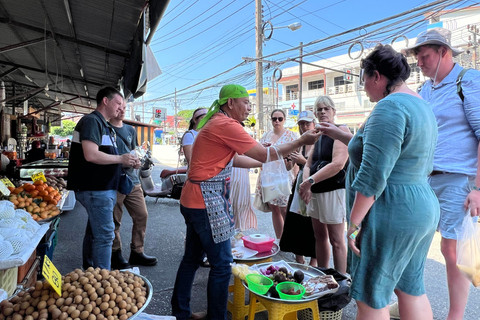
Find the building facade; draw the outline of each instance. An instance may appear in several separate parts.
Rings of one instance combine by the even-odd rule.
[[[316,98],[321,95],[329,95],[334,101],[337,109],[336,124],[347,124],[354,133],[358,129],[371,112],[375,104],[370,102],[359,82],[360,60],[368,54],[372,49],[365,48],[362,52],[358,44],[358,51],[351,50],[350,53],[306,64],[302,68],[302,90],[301,94],[302,110],[313,110]],[[474,7],[454,12],[447,11],[442,12],[440,16],[430,19],[428,28],[441,27],[448,29],[452,32],[452,46],[464,49],[464,53],[455,58],[456,62],[467,68],[480,68],[480,62],[477,55],[480,38],[480,7]],[[279,81],[280,87],[280,93],[276,106],[290,113],[290,117],[294,118],[292,110],[298,109],[300,96],[299,87],[299,66],[282,69],[282,77]],[[411,74],[407,82],[411,89],[416,90],[426,79],[422,74],[413,57],[408,57],[411,68]],[[392,46],[398,51],[414,43],[416,38],[409,39],[399,36]],[[344,75],[347,70],[352,74]]]

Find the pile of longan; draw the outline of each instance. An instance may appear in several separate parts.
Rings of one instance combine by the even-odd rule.
[[[96,268],[88,268],[85,272],[77,269],[62,277],[62,296],[57,294],[47,281],[37,281],[35,286],[21,292],[9,300],[5,300],[0,303],[1,310],[0,320],[126,320],[138,311],[145,304],[147,292],[143,279],[129,272],[112,271]]]

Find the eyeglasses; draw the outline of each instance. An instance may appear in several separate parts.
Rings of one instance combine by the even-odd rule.
[[[322,112],[320,111],[325,110],[325,112],[327,112],[333,109],[330,107],[319,107],[317,108],[316,109],[317,112]]]
[[[282,117],[273,117],[270,119],[274,122],[276,122],[278,119],[279,122],[283,122],[284,118]]]

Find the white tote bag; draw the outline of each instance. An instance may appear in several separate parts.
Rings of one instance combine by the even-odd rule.
[[[262,189],[263,202],[266,203],[281,196],[288,196],[291,194],[290,185],[289,174],[287,170],[283,159],[278,154],[277,149],[274,147],[278,160],[274,161],[270,161],[270,148],[267,148],[267,162],[262,165],[261,181]]]

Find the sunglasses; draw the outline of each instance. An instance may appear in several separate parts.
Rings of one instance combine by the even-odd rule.
[[[278,120],[280,122],[281,122],[285,119],[282,117],[273,117],[270,119],[274,122],[276,122]]]

